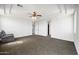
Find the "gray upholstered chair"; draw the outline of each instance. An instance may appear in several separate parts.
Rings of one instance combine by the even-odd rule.
[[[6,34],[5,31],[2,30],[0,33],[0,41],[3,42],[7,42],[14,41],[14,35],[12,34]]]

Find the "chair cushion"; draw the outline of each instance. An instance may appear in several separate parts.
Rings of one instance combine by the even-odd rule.
[[[0,38],[6,35],[5,31],[1,31],[0,34]]]

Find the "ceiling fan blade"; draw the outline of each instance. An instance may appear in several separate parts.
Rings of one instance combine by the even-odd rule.
[[[41,15],[36,15],[39,16],[43,16]]]

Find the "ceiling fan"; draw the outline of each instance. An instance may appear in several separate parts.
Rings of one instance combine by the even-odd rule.
[[[40,16],[41,17],[43,15],[39,14],[36,14],[38,13],[34,11],[33,13],[32,11],[31,17],[35,17]]]

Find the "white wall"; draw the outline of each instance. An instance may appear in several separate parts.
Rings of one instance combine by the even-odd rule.
[[[0,17],[0,32],[1,30],[1,15]]]
[[[42,19],[36,22],[36,26],[35,30],[37,35],[40,35],[47,36],[47,20],[46,19]]]
[[[31,23],[32,25],[32,23],[30,19],[26,18],[19,18],[21,17],[17,18],[19,17],[6,16],[2,16],[1,18],[1,22],[2,30],[5,30],[7,34],[8,33],[13,33],[15,37],[20,37],[30,35],[32,34],[32,29],[31,31],[32,27]]]
[[[51,19],[50,28],[51,37],[54,38],[52,37],[64,40],[73,41],[73,17],[70,15],[58,14],[60,15],[57,15]]]
[[[50,33],[52,38],[56,38],[69,41],[74,41],[73,38],[73,16],[71,15],[58,14],[56,15],[51,15],[53,16],[49,19],[51,19],[50,24]],[[39,20],[39,26],[37,21],[36,26],[36,34],[40,35],[47,36],[48,31],[47,28],[47,23],[48,25],[47,20],[50,18],[46,19],[42,19],[40,22]]]
[[[76,30],[74,33],[74,42],[78,53],[79,55],[79,12],[77,12],[76,15],[76,20],[75,18],[76,22],[75,25],[76,23],[76,28],[75,26]]]

